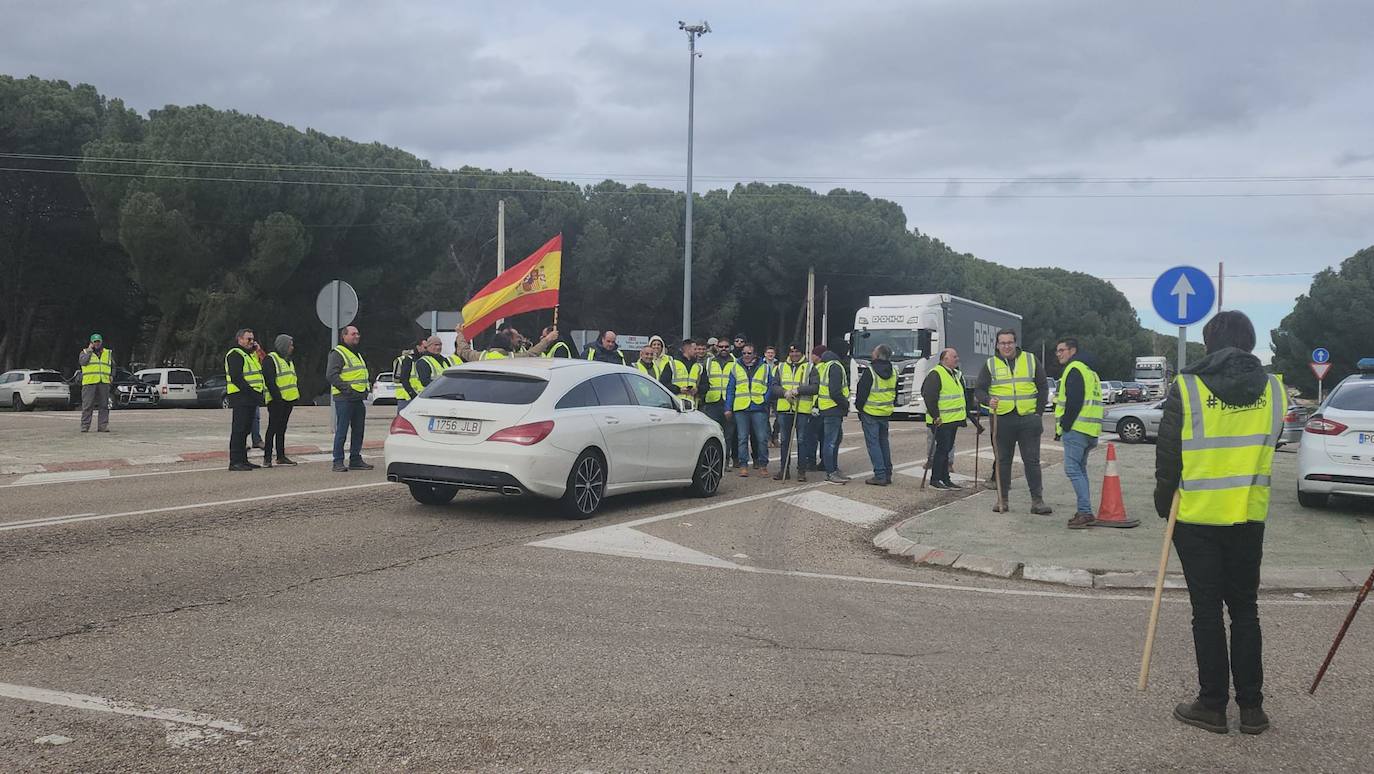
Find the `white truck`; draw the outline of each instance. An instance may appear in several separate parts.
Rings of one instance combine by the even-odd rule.
[[[1166,390],[1171,381],[1172,371],[1167,358],[1163,356],[1141,356],[1136,358],[1133,374],[1133,380],[1145,386],[1147,399],[1157,400],[1163,398]]]
[[[925,407],[920,388],[930,368],[937,364],[939,353],[946,347],[954,347],[960,355],[966,390],[971,390],[986,359],[994,353],[997,331],[1010,328],[1020,337],[1022,322],[1020,315],[953,295],[931,294],[869,296],[868,305],[857,311],[853,331],[845,336],[851,348],[850,380],[851,390],[868,366],[873,348],[884,343],[892,349],[892,362],[899,375],[894,417],[925,418]]]

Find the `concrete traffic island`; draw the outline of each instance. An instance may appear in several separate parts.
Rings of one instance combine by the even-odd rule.
[[[1094,528],[1071,531],[1064,526],[1075,510],[1072,491],[1053,452],[1043,451],[1045,501],[1054,508],[1054,515],[1032,516],[1024,479],[1012,481],[1009,513],[992,513],[996,497],[991,490],[972,491],[972,485],[929,510],[911,513],[873,538],[875,547],[920,565],[1086,588],[1111,589],[1153,588],[1165,523],[1153,508],[1154,446],[1117,444],[1118,466],[1128,516],[1142,521],[1135,529]],[[1303,509],[1296,501],[1296,454],[1286,450],[1276,455],[1273,474],[1274,486],[1266,530],[1261,590],[1338,590],[1359,588],[1374,564],[1374,502],[1334,498],[1326,510]],[[1093,453],[1090,468],[1095,506],[1100,498],[1105,462],[1105,441]],[[1176,558],[1171,556],[1165,588],[1185,588]]]

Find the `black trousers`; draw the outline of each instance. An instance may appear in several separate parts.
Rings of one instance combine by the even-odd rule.
[[[1192,607],[1192,626],[1198,671],[1199,701],[1210,709],[1223,710],[1229,702],[1229,687],[1233,679],[1236,703],[1243,708],[1262,706],[1263,695],[1262,640],[1257,607],[1257,597],[1263,548],[1264,522],[1254,522],[1233,526],[1206,526],[1179,522],[1176,526],[1173,542],[1184,571]],[[1229,654],[1222,610],[1224,602],[1231,620]]]
[[[935,427],[928,426],[928,431],[935,434],[935,443],[930,474],[930,482],[936,482],[951,483],[950,474],[951,456],[959,426],[953,422]]]
[[[1019,449],[1028,488],[1033,498],[1041,498],[1043,494],[1042,474],[1040,459],[1040,444],[1043,433],[1042,417],[1038,414],[1020,415],[1014,412],[997,416],[997,430],[994,440],[997,446],[998,463],[996,467],[1001,491],[1005,502],[1009,491],[1014,452]]]
[[[232,405],[231,431],[229,441],[229,464],[247,463],[247,441],[252,432],[253,419],[257,409],[256,405],[250,404],[240,405],[236,404]]]
[[[267,431],[264,440],[264,458],[272,458],[275,449],[275,455],[278,460],[286,457],[285,434],[293,408],[293,404],[283,400],[278,400],[268,404],[268,414],[269,418]]]

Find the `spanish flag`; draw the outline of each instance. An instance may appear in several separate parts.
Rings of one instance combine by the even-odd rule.
[[[470,339],[499,319],[534,310],[556,307],[559,303],[559,292],[561,273],[562,237],[561,232],[518,264],[499,275],[467,302],[462,308],[463,334]]]

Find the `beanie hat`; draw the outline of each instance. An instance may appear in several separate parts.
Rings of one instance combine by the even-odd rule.
[[[818,344],[812,350],[811,354],[818,357],[822,356],[829,351],[827,346],[823,344]]]

